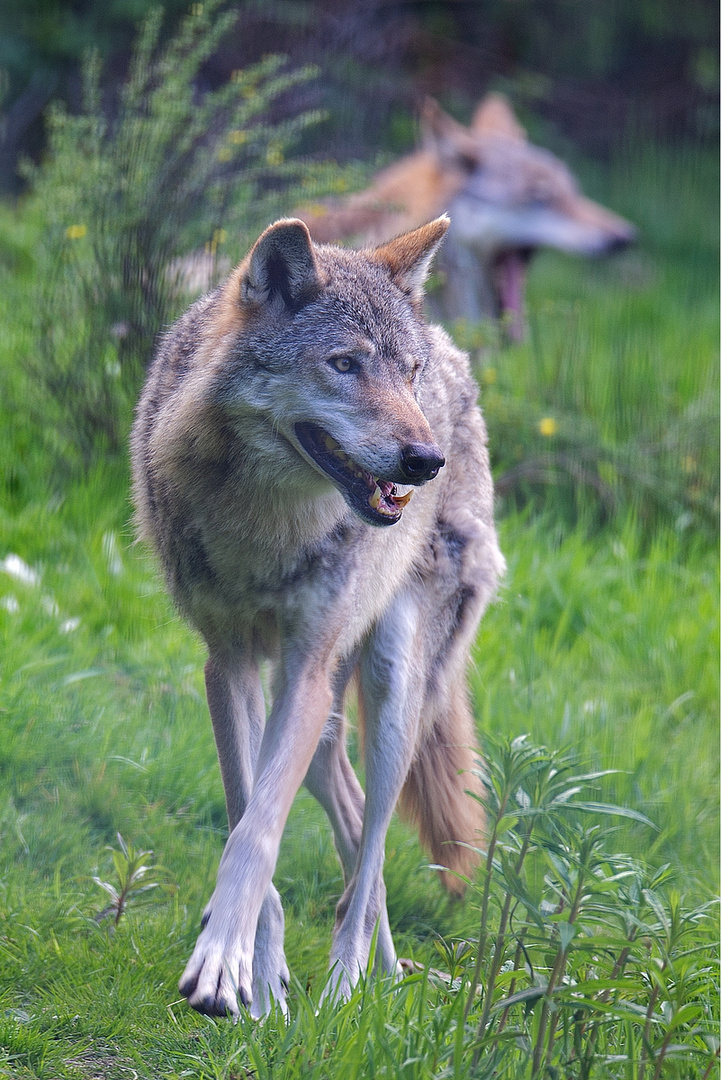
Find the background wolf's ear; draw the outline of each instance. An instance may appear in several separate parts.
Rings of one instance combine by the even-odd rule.
[[[478,166],[478,148],[469,130],[446,113],[433,98],[427,97],[424,102],[420,120],[422,141],[424,149],[434,154],[445,168],[460,170],[461,174],[471,172]]]
[[[305,223],[298,219],[282,219],[267,228],[257,241],[247,258],[247,267],[241,277],[240,289],[242,301],[255,305],[282,303],[289,310],[296,311],[315,297],[323,286],[315,257],[309,231]]]
[[[470,130],[476,136],[494,135],[521,141],[527,141],[527,133],[518,121],[510,103],[504,95],[497,93],[489,93],[480,103],[477,107],[472,120]]]
[[[389,269],[394,283],[406,293],[416,305],[422,304],[423,288],[433,259],[450,225],[450,218],[445,214],[420,228],[404,234],[375,249],[371,253],[372,259],[385,265]]]

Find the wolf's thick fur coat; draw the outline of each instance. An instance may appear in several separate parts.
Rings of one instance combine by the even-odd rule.
[[[379,962],[387,972],[399,971],[386,913],[382,869],[386,828],[398,798],[437,862],[448,868],[446,886],[460,892],[460,875],[471,873],[483,825],[474,766],[476,736],[466,694],[465,670],[476,627],[504,569],[493,521],[493,496],[485,429],[468,363],[441,328],[426,325],[422,312],[422,284],[449,222],[442,218],[377,248],[358,252],[313,243],[303,222],[286,219],[270,227],[227,281],[195,303],[164,337],[149,373],[132,434],[134,489],[140,534],[156,548],[169,588],[179,608],[207,642],[206,685],[231,829],[198,941],[179,986],[195,1008],[211,1014],[237,1013],[240,1003],[259,1015],[284,1002],[288,975],[283,949],[283,912],[272,878],[287,813],[303,781],[329,814],[347,886],[338,905],[328,992],[345,994],[366,966],[376,924]],[[355,673],[364,728],[365,797],[346,755],[343,706],[346,687]],[[272,663],[273,702],[267,720],[259,667],[264,660]],[[407,507],[398,484],[414,494]]]

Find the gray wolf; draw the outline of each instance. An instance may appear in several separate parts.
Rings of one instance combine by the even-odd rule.
[[[441,257],[440,316],[452,319],[500,319],[511,341],[524,337],[524,292],[527,267],[534,252],[543,247],[589,256],[604,255],[630,244],[636,231],[628,221],[583,195],[567,166],[550,152],[530,144],[508,101],[500,94],[489,94],[478,106],[469,128],[459,124],[430,99],[422,112],[422,148],[379,173],[367,189],[341,199],[300,209],[297,215],[307,222],[314,238],[323,241],[382,242],[405,229],[411,229],[447,210],[452,222]]]
[[[398,799],[455,892],[472,868],[483,823],[474,766],[475,731],[465,689],[465,667],[477,624],[504,567],[493,522],[493,496],[484,425],[467,361],[441,328],[425,324],[421,295],[429,264],[449,225],[445,216],[379,247],[360,251],[315,244],[301,220],[282,220],[269,227],[225,282],[193,304],[161,342],[141,397],[132,436],[134,489],[140,533],[155,547],[174,601],[207,643],[206,687],[231,829],[199,936],[179,986],[193,1007],[210,1015],[237,1014],[242,1005],[257,1016],[284,1005],[288,974],[283,948],[284,914],[272,878],[287,815],[299,786],[304,783],[328,813],[346,883],[335,922],[328,993],[347,995],[368,962],[374,928],[378,924],[377,957],[383,972],[400,973],[387,917],[382,870],[386,829]],[[365,797],[345,751],[344,697],[355,675],[364,730]],[[272,704],[267,717],[260,672],[264,660],[272,665]]]

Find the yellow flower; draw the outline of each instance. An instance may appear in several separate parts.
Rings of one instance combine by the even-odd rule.
[[[221,147],[218,151],[217,156],[219,161],[224,162],[229,162],[232,158],[232,152],[229,148],[225,147]]]
[[[546,437],[550,437],[556,434],[558,430],[558,425],[556,420],[551,417],[545,417],[540,420],[538,427],[540,434]]]
[[[497,381],[497,371],[495,367],[490,366],[482,369],[481,377],[484,384],[489,385],[494,385]]]
[[[266,163],[270,166],[276,166],[281,164],[284,160],[284,156],[280,147],[276,146],[269,146],[266,156]]]
[[[66,238],[72,240],[85,238],[87,231],[87,226],[83,224],[75,224],[67,227],[65,231]]]
[[[243,145],[247,140],[247,132],[242,130],[232,130],[228,136],[228,141],[235,145]]]

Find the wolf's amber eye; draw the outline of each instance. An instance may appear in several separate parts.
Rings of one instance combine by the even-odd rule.
[[[338,371],[342,373],[348,372],[353,367],[353,361],[348,356],[339,356],[333,358],[331,361],[332,366]]]

